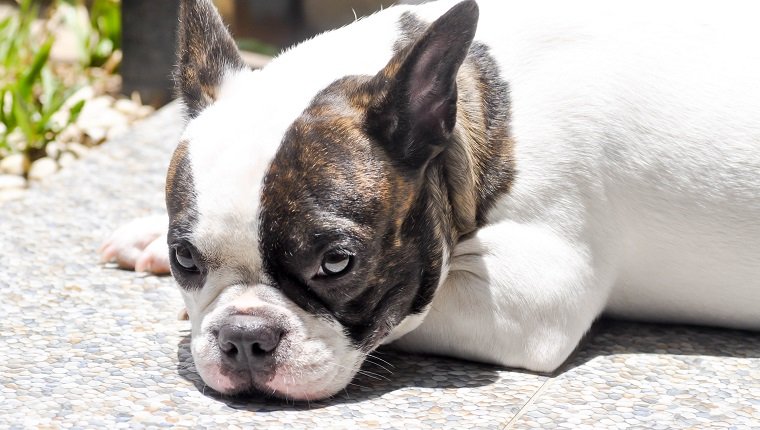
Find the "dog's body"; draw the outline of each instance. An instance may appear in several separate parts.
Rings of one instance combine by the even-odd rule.
[[[367,353],[387,341],[409,350],[438,353],[547,372],[559,367],[602,311],[630,318],[760,329],[760,52],[755,48],[760,35],[747,2],[706,9],[688,2],[656,9],[646,2],[613,3],[480,2],[480,20],[472,43],[478,8],[466,1],[438,20],[454,3],[448,1],[419,6],[394,7],[306,42],[282,55],[261,71],[245,70],[212,8],[204,2],[184,3],[178,80],[190,119],[169,171],[166,185],[172,270],[182,289],[193,328],[193,352],[200,374],[211,387],[228,394],[255,388],[294,398],[317,398],[335,393],[349,382]],[[123,229],[104,250],[107,257],[135,259],[149,241]],[[161,271],[163,257],[152,244],[137,265]]]

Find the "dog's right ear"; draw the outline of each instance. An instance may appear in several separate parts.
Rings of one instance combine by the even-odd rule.
[[[369,86],[374,92],[375,100],[368,110],[366,118],[366,126],[369,132],[382,141],[390,153],[409,166],[416,169],[425,166],[430,159],[442,151],[452,134],[456,123],[458,94],[457,83],[458,72],[468,53],[476,32],[480,9],[474,0],[466,0],[458,3],[434,21],[420,37],[408,47],[397,52],[385,67],[370,81]]]
[[[205,108],[215,101],[219,89],[226,75],[246,67],[231,36],[211,0],[181,0],[179,22],[177,55],[178,63],[175,73],[175,83],[176,91],[183,101],[189,118],[194,118]]]

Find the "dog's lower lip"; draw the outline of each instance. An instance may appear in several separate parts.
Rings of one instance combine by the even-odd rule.
[[[247,383],[242,384],[238,387],[225,393],[219,393],[225,396],[233,397],[242,399],[246,399],[263,397],[269,399],[276,399],[289,398],[285,393],[281,393],[274,389],[270,388],[263,384],[257,383],[255,377],[250,376]],[[269,378],[267,382],[272,380]]]

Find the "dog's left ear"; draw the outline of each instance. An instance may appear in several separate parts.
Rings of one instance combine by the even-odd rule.
[[[457,108],[457,74],[468,52],[476,31],[479,11],[475,0],[466,0],[456,5],[430,25],[423,35],[409,48],[398,53],[373,79],[373,87],[378,88],[378,100],[368,109],[367,124],[368,131],[385,143],[393,157],[400,157],[403,162],[413,168],[420,168],[441,151],[450,137],[456,122]]]
[[[189,118],[194,118],[206,107],[216,100],[218,90],[227,74],[246,68],[233,40],[211,0],[181,0],[180,9],[177,54],[178,64],[175,73],[175,84],[177,93],[182,98]]]

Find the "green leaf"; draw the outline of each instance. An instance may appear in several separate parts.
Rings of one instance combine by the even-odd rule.
[[[41,85],[42,91],[40,97],[40,102],[43,108],[52,104],[53,98],[56,92],[59,92],[62,86],[61,82],[55,77],[48,67],[44,67],[41,72]]]
[[[32,122],[30,113],[24,104],[22,100],[17,93],[13,99],[12,109],[14,118],[15,118],[17,125],[25,136],[27,141],[27,147],[34,144],[36,138],[34,130],[32,126]]]
[[[0,123],[3,123],[6,127],[7,130],[7,124],[5,112],[5,96],[6,90],[4,89],[0,89]]]
[[[32,0],[21,0],[19,7],[19,34],[27,35],[27,39],[30,38],[31,32],[31,27],[34,21],[39,15],[39,4]]]
[[[43,135],[48,131],[55,131],[50,123],[51,118],[57,113],[66,101],[65,91],[59,82],[57,85],[46,104],[43,105],[40,112],[41,116],[37,124],[36,130],[38,134]]]
[[[11,17],[8,17],[0,22],[0,58],[4,59],[3,62],[3,66],[6,63],[9,51],[13,43],[13,39],[15,35],[11,26]]]
[[[86,102],[84,99],[83,99],[74,104],[69,110],[69,117],[68,124],[71,124],[76,122]]]
[[[50,36],[38,50],[34,57],[30,69],[22,77],[19,83],[20,94],[24,100],[29,100],[31,99],[34,83],[39,79],[42,69],[45,65],[49,57],[50,52],[54,39]]]
[[[18,19],[14,19],[16,16],[10,16],[8,27],[6,28],[7,32],[0,40],[0,56],[3,60],[3,66],[6,70],[6,72],[14,70],[20,66],[18,59],[18,48],[19,44],[29,40],[29,35],[20,31],[20,24]]]
[[[13,112],[13,105],[15,97],[14,97],[13,93],[10,89],[6,89],[2,95],[5,100],[7,93],[10,97],[10,106],[4,109],[8,110],[5,114],[4,118],[4,122],[8,130],[7,129],[8,134],[9,132],[17,127],[15,116]]]
[[[53,128],[53,124],[50,123],[52,117],[63,104],[64,102],[63,98],[59,98],[54,105],[49,106],[49,108],[44,111],[40,112],[40,118],[36,121],[35,128],[35,133],[41,135],[45,135],[47,131],[55,131]]]
[[[0,21],[0,32],[5,31],[9,26],[11,22],[11,16],[8,16],[1,20]]]

